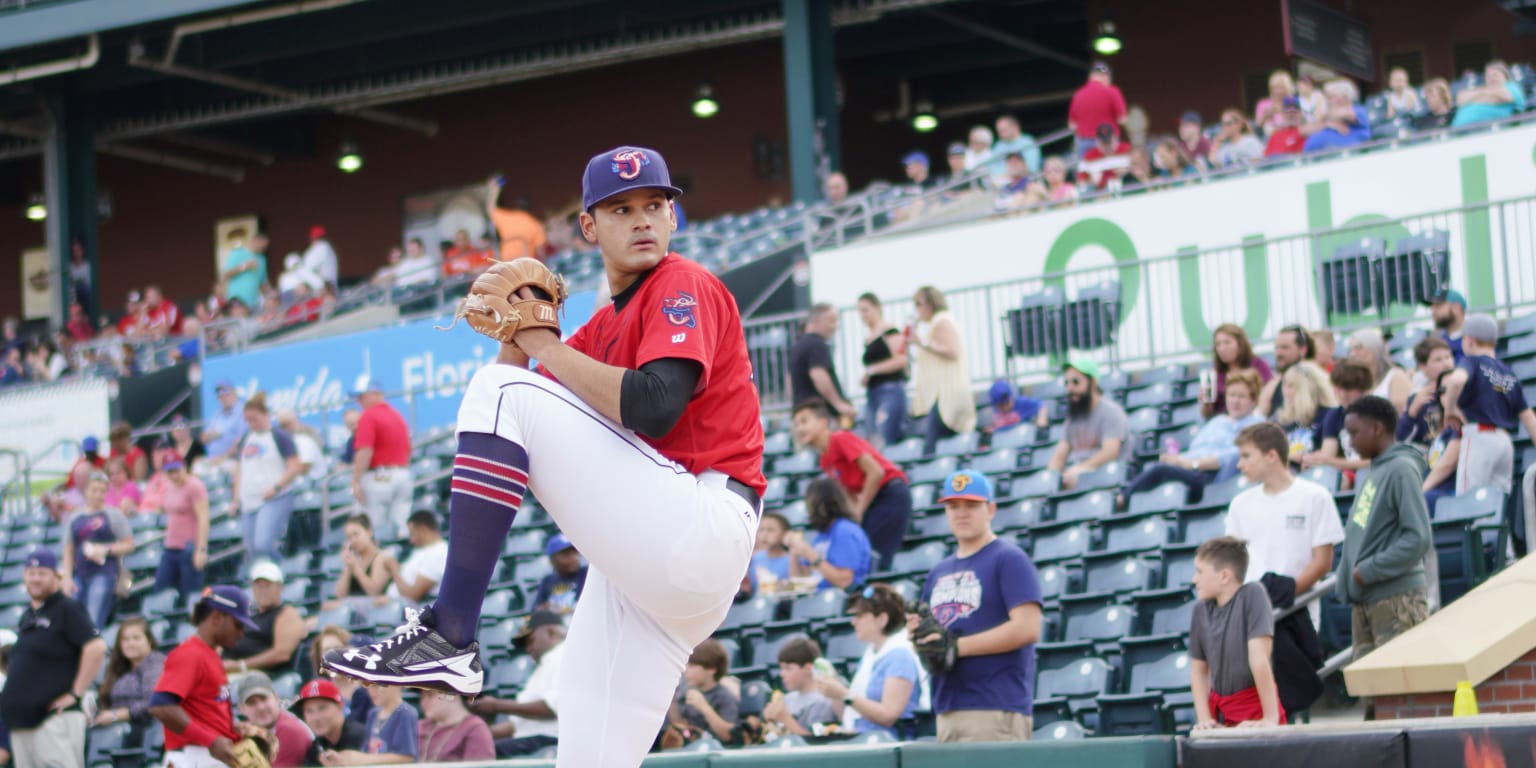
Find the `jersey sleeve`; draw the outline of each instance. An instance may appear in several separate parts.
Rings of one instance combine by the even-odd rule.
[[[272,433],[275,446],[280,457],[285,460],[297,456],[297,450],[293,440],[286,431],[279,429],[273,429]]]
[[[718,284],[706,280],[705,276],[684,271],[667,270],[650,278],[659,281],[647,294],[648,305],[636,305],[631,308],[639,312],[640,335],[635,357],[636,368],[657,359],[672,358],[692,360],[700,364],[702,369],[696,392],[707,387],[712,364],[716,357],[724,304],[716,293],[725,289]]]
[[[1037,570],[1026,554],[1021,549],[1009,547],[999,562],[998,574],[1000,593],[1008,610],[1028,603],[1043,604],[1042,590]]]
[[[183,700],[187,699],[195,686],[198,675],[197,666],[189,656],[178,649],[172,651],[167,658],[154,692],[172,694]]]

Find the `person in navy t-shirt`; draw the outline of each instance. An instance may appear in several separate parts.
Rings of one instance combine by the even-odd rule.
[[[1042,623],[1042,593],[1037,571],[1030,559],[1014,542],[998,538],[990,526],[997,510],[990,481],[979,472],[964,470],[950,475],[943,484],[941,500],[958,545],[955,553],[931,569],[922,592],[936,619],[957,637],[958,660],[952,670],[932,678],[932,705],[937,717],[937,735],[940,742],[1024,741],[1031,737],[1036,642],[1040,639]]]
[[[1446,420],[1457,420],[1461,423],[1462,437],[1456,477],[1456,493],[1492,484],[1507,493],[1512,490],[1514,452],[1511,434],[1523,424],[1529,434],[1536,435],[1536,416],[1530,408],[1519,379],[1508,366],[1494,357],[1498,336],[1497,322],[1488,314],[1467,315],[1462,327],[1465,356],[1451,375],[1444,380],[1447,405],[1454,403],[1456,410],[1446,413]]]

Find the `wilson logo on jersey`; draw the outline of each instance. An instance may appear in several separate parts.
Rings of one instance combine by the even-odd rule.
[[[687,292],[679,291],[676,297],[662,299],[662,311],[668,322],[675,326],[694,328],[697,324],[695,310],[697,303],[695,298]]]
[[[627,181],[637,178],[642,168],[650,164],[650,159],[640,150],[627,150],[614,154],[611,170],[620,178]]]

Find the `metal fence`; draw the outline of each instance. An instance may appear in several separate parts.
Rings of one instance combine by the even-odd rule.
[[[1280,327],[1293,323],[1336,332],[1342,354],[1345,333],[1373,326],[1390,335],[1408,325],[1429,323],[1424,300],[1442,287],[1454,287],[1466,294],[1473,308],[1503,317],[1536,306],[1536,197],[1524,197],[1288,236],[1252,239],[1222,247],[1194,249],[1150,259],[1071,270],[949,290],[945,296],[965,339],[970,377],[977,385],[1001,377],[1053,377],[1064,354],[1084,354],[1127,370],[1210,358],[1211,330],[1227,321],[1241,325],[1257,345],[1273,337]],[[747,342],[764,403],[769,408],[788,406],[788,348],[799,333],[802,315],[780,315],[746,322]],[[857,393],[865,332],[855,307],[842,307],[833,355],[846,393]],[[883,297],[885,319],[899,328],[913,324],[911,296]]]

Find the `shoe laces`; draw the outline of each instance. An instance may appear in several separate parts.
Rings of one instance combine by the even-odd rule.
[[[380,651],[388,649],[412,639],[431,630],[420,621],[422,611],[406,607],[405,611],[406,623],[395,628],[395,635],[384,641],[373,645],[374,649]]]

